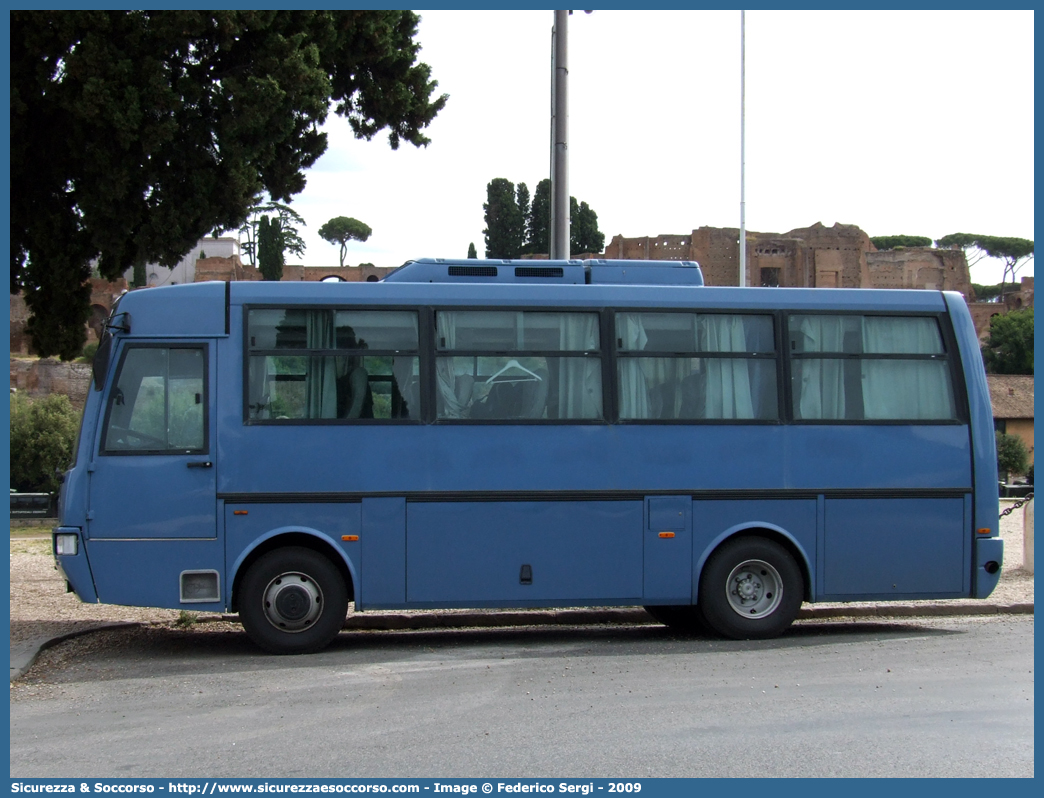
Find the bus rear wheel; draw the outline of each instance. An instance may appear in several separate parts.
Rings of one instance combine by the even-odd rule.
[[[741,537],[725,542],[709,559],[700,578],[698,607],[708,625],[719,634],[734,639],[764,639],[778,636],[791,625],[800,607],[804,591],[801,571],[793,557],[782,545],[762,537]]]
[[[263,650],[277,654],[313,653],[327,646],[343,627],[348,607],[348,593],[342,576],[328,558],[310,549],[299,547],[288,547],[269,552],[257,560],[249,569],[243,579],[239,601],[240,620],[251,639]]]

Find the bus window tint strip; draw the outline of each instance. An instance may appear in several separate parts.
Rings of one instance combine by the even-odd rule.
[[[912,317],[793,314],[788,319],[791,362],[791,393],[795,420],[894,421],[950,421],[956,419],[956,407],[949,365],[937,319],[930,317]]]

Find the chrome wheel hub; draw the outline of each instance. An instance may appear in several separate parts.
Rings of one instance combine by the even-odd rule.
[[[767,562],[760,560],[748,560],[738,565],[730,572],[726,585],[727,600],[734,611],[745,618],[764,617],[774,612],[781,602],[783,590],[782,580],[777,570]]]
[[[305,574],[297,572],[287,572],[279,575],[272,580],[265,590],[263,599],[264,611],[267,620],[279,630],[289,632],[301,632],[311,627],[321,614],[323,596],[318,584]]]

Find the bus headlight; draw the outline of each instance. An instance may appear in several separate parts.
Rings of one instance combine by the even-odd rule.
[[[57,555],[63,555],[74,556],[78,554],[78,535],[74,534],[57,534],[55,537],[55,551]]]

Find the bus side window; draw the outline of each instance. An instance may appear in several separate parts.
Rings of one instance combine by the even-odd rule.
[[[773,317],[767,315],[670,312],[629,312],[616,314],[618,408],[621,420],[749,420],[772,421],[778,418]]]
[[[436,414],[438,419],[499,420],[601,420],[603,416],[599,330],[598,315],[588,312],[481,310],[436,312]]]
[[[889,421],[949,421],[957,418],[949,367],[938,322],[934,317],[921,317],[801,314],[789,316],[789,326],[793,412],[796,420]]]
[[[175,347],[127,347],[120,364],[117,379],[108,398],[107,413],[102,451],[106,453],[140,453],[201,452],[205,450],[205,359],[202,347]]]

